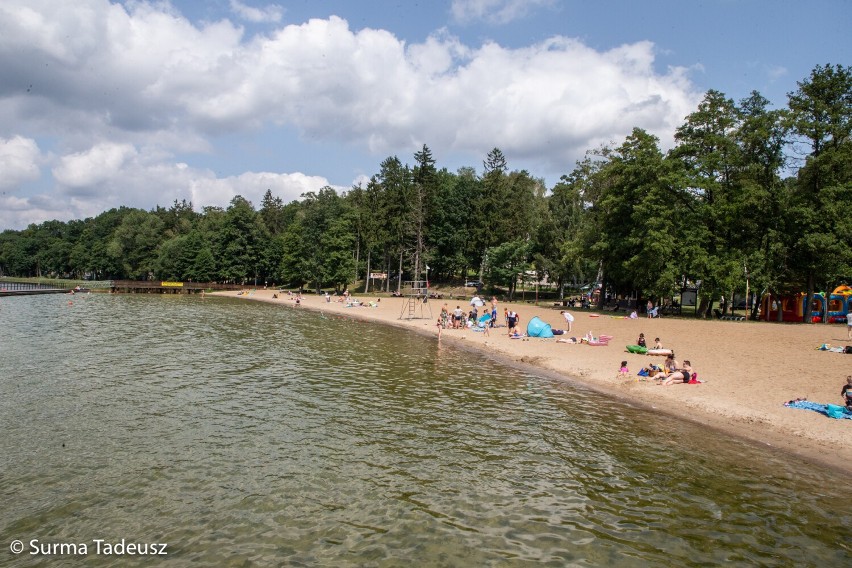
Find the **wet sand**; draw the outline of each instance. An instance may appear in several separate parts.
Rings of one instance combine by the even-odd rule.
[[[818,403],[842,404],[840,391],[852,369],[852,355],[816,350],[820,345],[845,346],[849,343],[845,324],[786,324],[669,318],[631,320],[569,309],[575,317],[571,336],[608,334],[614,337],[607,346],[559,343],[555,339],[509,339],[506,328],[491,329],[489,335],[468,330],[443,329],[441,341],[489,353],[502,361],[542,369],[615,397],[623,401],[706,425],[710,436],[719,431],[795,454],[806,460],[852,473],[852,420],[832,419],[816,412],[784,407],[783,402],[800,397]],[[438,341],[436,321],[445,302],[451,312],[457,305],[469,310],[468,301],[432,300],[425,306],[418,306],[416,315],[425,318],[408,320],[403,298],[382,298],[377,307],[352,307],[314,295],[303,296],[299,306],[285,293],[273,300],[273,290],[257,290],[239,298],[276,303],[294,309],[313,309],[407,328],[427,335],[427,340]],[[650,346],[658,336],[666,348],[673,349],[679,361],[690,360],[702,383],[661,386],[652,381],[640,381],[635,372],[652,361],[662,365],[662,357],[626,353],[625,346],[634,343],[643,332]],[[558,308],[500,303],[497,317],[502,324],[504,306],[519,312],[522,332],[528,321],[535,315],[559,330],[566,327]],[[626,359],[632,375],[627,379],[617,378],[620,362]],[[376,302],[376,297],[363,296],[358,299]],[[215,295],[236,296],[237,292],[222,292]]]

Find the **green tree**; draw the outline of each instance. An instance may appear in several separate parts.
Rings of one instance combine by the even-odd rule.
[[[158,252],[158,248],[164,237],[164,223],[156,214],[140,210],[132,210],[125,216],[113,233],[106,250],[109,257],[121,265],[121,276],[133,279],[146,280],[153,277]]]
[[[824,285],[842,276],[849,276],[850,259],[848,205],[852,200],[852,152],[850,137],[852,129],[852,68],[838,65],[816,66],[808,79],[797,83],[798,89],[788,95],[789,107],[789,125],[795,137],[796,148],[805,154],[805,162],[798,172],[797,181],[792,198],[791,212],[796,222],[798,237],[792,245],[792,255],[796,270],[805,282],[807,293],[805,321],[810,322],[811,298],[818,284]]]
[[[736,165],[741,162],[736,136],[740,121],[739,112],[733,101],[717,91],[709,90],[697,110],[688,116],[684,125],[677,129],[675,139],[677,144],[671,153],[672,157],[681,161],[687,185],[693,196],[692,204],[694,215],[691,236],[699,240],[697,248],[702,254],[696,256],[692,267],[694,280],[701,281],[701,304],[698,312],[706,316],[712,307],[712,299],[721,292],[728,292],[733,280],[742,274],[741,254],[737,250],[736,228],[738,221],[736,203],[739,187],[736,182]]]
[[[768,100],[755,91],[739,103],[741,122],[735,137],[740,148],[736,175],[740,191],[736,205],[736,230],[734,234],[742,254],[743,276],[749,275],[752,288],[777,291],[789,278],[789,246],[787,235],[792,232],[788,204],[790,191],[781,178],[781,172],[786,163],[784,153],[787,131],[784,125],[785,114],[784,110],[770,110]],[[758,302],[753,303],[752,318],[757,317]]]
[[[245,283],[250,281],[257,285],[258,280],[263,281],[267,275],[264,271],[266,267],[263,255],[265,244],[269,239],[269,235],[262,221],[255,211],[251,203],[241,196],[236,196],[231,201],[216,235],[215,249],[218,253],[219,276],[228,281]]]

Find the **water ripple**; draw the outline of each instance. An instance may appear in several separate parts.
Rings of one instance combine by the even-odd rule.
[[[612,566],[742,564],[775,566],[849,564],[850,552],[841,545],[852,520],[842,478],[670,419],[654,416],[568,384],[497,365],[483,356],[436,345],[433,339],[389,328],[277,306],[238,301],[183,297],[85,295],[19,298],[2,303],[5,330],[0,353],[0,410],[4,434],[0,442],[0,533],[4,542],[24,537],[50,542],[99,538],[170,542],[172,565],[301,566],[495,565]],[[88,558],[95,565],[143,565],[145,558]],[[18,558],[24,564],[38,565],[38,559]]]

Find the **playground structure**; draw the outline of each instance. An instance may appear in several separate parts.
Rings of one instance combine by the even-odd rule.
[[[827,323],[846,323],[846,316],[852,309],[852,288],[845,285],[840,285],[828,296],[827,315]]]
[[[824,292],[815,293],[811,299],[811,322],[816,323],[824,322],[831,323],[846,323],[846,314],[852,311],[852,288],[843,285],[836,288],[827,298]],[[802,292],[792,294],[765,294],[761,300],[761,319],[770,322],[778,321],[779,308],[782,315],[780,321],[802,323],[804,319],[807,295]]]

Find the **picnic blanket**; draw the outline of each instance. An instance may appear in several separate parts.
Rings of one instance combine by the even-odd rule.
[[[850,412],[841,406],[828,404],[822,404],[804,400],[800,401],[790,401],[784,404],[786,407],[803,409],[815,411],[832,418],[843,419],[852,419],[852,412]]]

